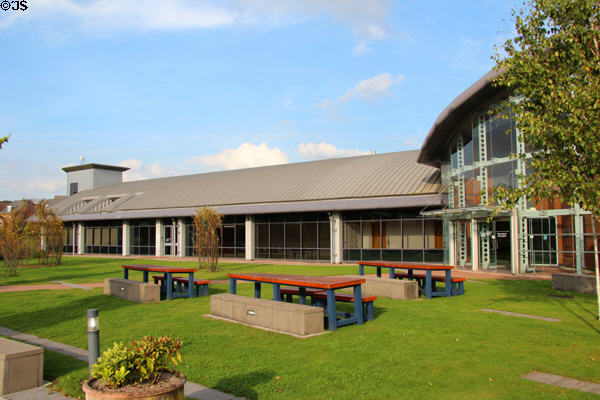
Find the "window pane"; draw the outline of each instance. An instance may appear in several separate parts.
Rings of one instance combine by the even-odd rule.
[[[400,221],[386,221],[382,223],[386,234],[385,239],[385,243],[384,248],[397,249],[402,249],[402,226]]]
[[[360,248],[361,246],[360,226],[360,222],[345,222],[343,226],[344,226],[343,232],[344,236],[344,243],[343,248]]]
[[[284,224],[279,223],[275,223],[270,225],[270,248],[284,248]]]
[[[330,247],[330,226],[329,222],[322,222],[318,224],[319,226],[319,243],[318,247],[320,248],[329,249]]]
[[[302,248],[317,248],[317,223],[302,223]],[[316,259],[316,253],[313,258]],[[306,256],[302,258],[307,258]]]
[[[256,237],[257,248],[258,247],[265,247],[263,248],[269,247],[269,226],[270,225],[261,223],[262,224],[256,224],[257,239]]]
[[[301,247],[300,240],[300,227],[301,227],[300,223],[287,223],[285,228],[286,230],[286,244],[285,244],[287,248],[297,248]]]

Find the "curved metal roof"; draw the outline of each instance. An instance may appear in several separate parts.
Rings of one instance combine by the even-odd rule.
[[[442,112],[435,121],[426,138],[423,144],[418,158],[418,162],[436,167],[440,167],[444,152],[448,145],[452,133],[468,115],[488,99],[507,89],[492,86],[492,81],[499,73],[495,70],[491,70],[452,101]]]
[[[379,203],[388,204],[383,199],[414,196],[413,201],[391,202],[415,207],[441,204],[439,169],[417,163],[418,151],[409,151],[305,162],[253,168],[117,183],[79,192],[55,204],[52,208],[61,215],[73,215],[66,220],[75,220],[87,214],[93,214],[97,220],[102,214],[109,218],[107,213],[127,212],[133,218],[139,210],[163,210],[158,215],[177,208],[184,214],[193,214],[190,209],[205,206],[216,207],[234,214],[234,208],[242,206],[246,213],[282,210],[281,203],[292,203],[311,202],[314,206],[290,207],[297,210],[316,209],[330,210],[336,209],[334,200],[346,200],[347,204],[356,203],[356,199],[380,199]]]

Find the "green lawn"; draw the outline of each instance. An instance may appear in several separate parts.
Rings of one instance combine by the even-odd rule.
[[[360,326],[343,327],[332,333],[307,339],[300,339],[202,317],[209,312],[209,298],[182,299],[154,304],[139,304],[103,295],[102,289],[20,292],[1,293],[0,325],[86,349],[85,311],[89,308],[100,309],[101,344],[104,349],[114,341],[126,341],[146,335],[175,335],[183,340],[184,372],[191,381],[251,399],[356,399],[489,399],[598,399],[597,395],[535,383],[519,378],[523,374],[536,370],[600,383],[600,323],[595,319],[596,305],[594,296],[568,293],[572,298],[552,297],[567,293],[553,291],[548,281],[496,281],[466,282],[466,296],[402,301],[380,298],[375,302],[375,320]],[[75,282],[97,282],[108,276],[120,276],[122,260],[82,258],[68,258],[64,266],[41,269],[20,269],[21,276],[8,282],[27,284],[59,280]],[[218,274],[199,273],[212,279],[224,278],[229,271],[256,271],[307,274],[355,273],[354,267],[226,264]],[[73,391],[88,370],[78,362],[69,363],[52,354],[45,368],[45,376],[59,379],[57,385]],[[549,322],[481,312],[482,307],[559,318],[562,322]],[[227,284],[211,284],[211,294],[227,292]],[[252,285],[239,284],[238,294],[252,295]]]

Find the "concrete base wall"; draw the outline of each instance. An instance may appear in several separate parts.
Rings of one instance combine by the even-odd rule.
[[[218,294],[210,297],[210,310],[212,316],[223,318],[234,321],[283,333],[288,333],[299,336],[306,336],[324,332],[324,313],[322,308],[265,299],[260,299],[229,294]]]
[[[362,290],[363,296],[378,296],[404,300],[413,300],[419,298],[418,281],[413,281],[394,279],[373,277],[371,276],[349,275],[347,277],[358,278],[365,278],[366,283],[362,285]]]
[[[160,286],[153,283],[147,283],[136,281],[117,278],[106,278],[104,282],[104,294],[110,295],[133,301],[145,303],[146,302],[156,302],[160,301]]]
[[[43,349],[39,347],[19,342],[4,338],[0,338],[0,395],[16,392],[37,387],[42,385],[43,369]]]
[[[596,292],[595,283],[595,276],[585,275],[563,274],[552,274],[552,288],[556,290],[560,290],[573,291],[583,293],[595,294]]]

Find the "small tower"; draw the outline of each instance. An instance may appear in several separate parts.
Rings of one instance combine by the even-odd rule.
[[[61,168],[67,173],[67,193],[69,196],[84,190],[92,189],[101,186],[109,184],[122,182],[122,173],[130,169],[127,167],[115,166],[90,163]]]

